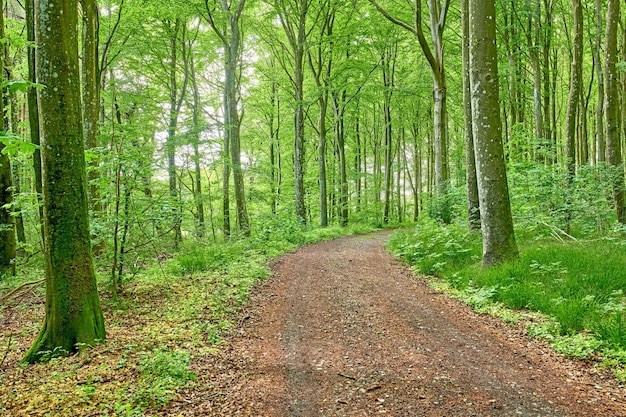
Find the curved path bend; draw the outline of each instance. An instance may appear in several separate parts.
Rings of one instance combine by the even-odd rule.
[[[349,237],[308,246],[281,258],[274,267],[274,275],[255,292],[247,309],[241,314],[239,326],[219,353],[195,359],[193,366],[203,390],[186,390],[164,411],[163,415],[203,416],[312,417],[385,415],[402,417],[421,416],[626,416],[626,389],[619,386],[608,373],[600,373],[584,362],[561,358],[539,342],[525,336],[521,329],[475,313],[464,304],[434,291],[385,251],[384,246],[388,233]]]

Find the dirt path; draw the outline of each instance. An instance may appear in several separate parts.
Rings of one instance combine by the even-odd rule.
[[[549,349],[523,335],[520,330],[476,314],[460,302],[436,293],[390,256],[383,248],[387,233],[345,238],[310,246],[282,258],[274,268],[275,274],[253,297],[249,308],[241,317],[242,324],[219,354],[198,359],[193,365],[206,391],[185,391],[163,414],[193,416],[368,416],[373,415],[408,416],[626,416],[626,390],[606,374],[597,374],[586,364],[557,357]]]

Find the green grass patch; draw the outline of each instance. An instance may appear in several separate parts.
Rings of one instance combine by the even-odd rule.
[[[548,318],[545,325],[529,328],[530,333],[548,339],[556,350],[568,355],[586,358],[604,351],[604,358],[611,358],[612,363],[620,363],[615,369],[626,366],[625,355],[619,354],[626,349],[626,261],[625,242],[620,239],[579,240],[564,243],[556,240],[527,240],[522,242],[519,260],[484,270],[480,266],[480,235],[470,235],[461,225],[442,226],[430,220],[417,225],[416,230],[397,232],[390,241],[391,250],[411,264],[420,272],[439,276],[467,302],[475,307],[484,309],[486,305],[498,305],[506,308],[539,312]]]

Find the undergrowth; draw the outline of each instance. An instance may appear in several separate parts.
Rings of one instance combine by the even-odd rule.
[[[395,232],[388,244],[393,252],[407,261],[423,274],[434,275],[445,281],[449,290],[476,308],[485,311],[500,310],[497,314],[513,318],[514,314],[500,312],[504,309],[539,313],[543,319],[532,321],[528,328],[529,333],[547,340],[558,351],[566,355],[584,358],[602,358],[604,366],[611,366],[619,379],[626,382],[626,271],[626,243],[622,238],[614,237],[590,240],[564,241],[546,238],[520,240],[520,259],[488,269],[480,269],[481,243],[480,234],[471,234],[461,225],[441,225],[427,219],[418,224],[415,229]]]

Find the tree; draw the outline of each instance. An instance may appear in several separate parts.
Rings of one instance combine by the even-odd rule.
[[[12,191],[13,182],[10,161],[8,155],[4,151],[5,146],[0,137],[0,278],[8,272],[15,276],[16,271],[15,267],[16,247],[15,222],[11,212],[11,204],[13,200]],[[4,81],[5,54],[6,42],[0,43],[0,79]],[[5,36],[4,31],[4,1],[0,1],[0,39],[4,40]],[[0,132],[7,132],[7,127],[5,124],[5,114],[2,97],[0,101],[2,108],[0,111]],[[4,88],[0,92],[4,97]]]
[[[306,223],[305,189],[304,184],[305,154],[305,140],[304,136],[305,128],[304,81],[304,63],[307,34],[306,26],[308,13],[310,5],[308,0],[291,0],[289,1],[273,1],[274,6],[279,16],[281,24],[288,40],[293,60],[293,68],[290,79],[294,89],[294,160],[295,182],[295,209],[297,217],[304,223]]]
[[[481,228],[483,240],[483,252],[482,263],[483,267],[489,267],[515,257],[518,253],[514,233],[510,206],[502,139],[502,129],[500,115],[496,37],[495,0],[474,0],[469,3],[470,55],[470,76],[471,90],[472,120],[481,220]]]
[[[375,0],[369,1],[390,21],[414,34],[417,38],[423,53],[429,64],[433,81],[433,93],[434,105],[433,112],[435,164],[435,179],[439,201],[438,214],[445,223],[449,223],[451,219],[450,209],[447,194],[449,176],[448,159],[448,122],[447,99],[447,86],[444,59],[444,51],[443,34],[445,27],[450,0],[430,0],[428,3],[432,49],[424,34],[422,6],[421,0],[416,0],[414,8],[413,25],[393,16],[379,5]]]
[[[205,0],[208,21],[222,43],[224,54],[224,72],[225,76],[224,89],[224,126],[225,138],[224,155],[233,172],[237,217],[239,229],[244,236],[250,236],[250,226],[245,196],[244,181],[241,160],[241,137],[240,133],[241,121],[239,110],[240,79],[239,75],[241,63],[241,49],[242,45],[240,21],[246,1],[242,0],[232,3],[222,0],[218,6],[225,19],[225,29],[220,29],[216,23],[214,5],[210,5],[209,0]],[[224,167],[224,193],[225,199],[229,191],[230,168]],[[228,218],[229,204],[226,198],[224,203],[225,218]],[[230,226],[224,223],[225,234],[230,232],[225,229]]]
[[[471,99],[470,82],[469,51],[470,47],[469,42],[469,0],[462,0],[462,20],[463,40],[462,53],[463,57],[462,61],[463,67],[463,101],[465,128],[466,174],[468,212],[468,228],[471,233],[480,230],[480,215],[478,190],[474,152]]]
[[[38,92],[41,127],[43,179],[43,235],[46,243],[44,249],[46,277],[46,314],[41,331],[24,359],[27,363],[42,360],[41,353],[47,351],[58,354],[78,351],[105,338],[104,321],[97,290],[91,251],[81,106],[78,65],[77,0],[50,0],[35,4],[37,51],[37,80],[46,87]]]
[[[579,112],[579,106],[582,87],[582,78],[583,34],[582,6],[580,0],[572,0],[572,7],[574,15],[574,33],[573,54],[571,66],[570,85],[570,92],[567,105],[566,128],[566,163],[568,174],[568,179],[571,185],[575,176],[576,158],[576,145],[577,123]]]
[[[168,65],[169,81],[169,119],[166,143],[166,146],[170,196],[174,212],[174,220],[172,228],[174,232],[174,243],[176,247],[182,239],[182,233],[181,229],[182,217],[180,205],[180,198],[177,183],[176,156],[176,137],[178,129],[178,123],[183,102],[186,94],[188,83],[188,72],[185,71],[183,79],[183,85],[179,87],[178,72],[178,66],[179,52],[178,45],[180,42],[182,57],[186,69],[187,58],[185,37],[186,35],[187,23],[179,17],[175,17],[174,22],[168,19],[163,21],[164,28],[169,37],[170,47],[170,53]]]
[[[99,17],[98,6],[95,0],[79,0],[82,7],[82,26],[83,30],[82,37],[81,82],[82,82],[83,116],[84,139],[87,149],[94,149],[98,146],[97,142],[98,134],[98,123],[100,112],[100,79],[99,56]],[[90,205],[94,212],[100,212],[102,205],[97,187],[89,186]],[[89,179],[90,183],[97,181],[96,170],[92,170]]]
[[[626,209],[624,201],[624,174],[621,167],[622,161],[619,133],[619,104],[617,64],[617,40],[620,17],[620,0],[609,0],[607,8],[605,50],[605,107],[606,139],[607,162],[612,168],[611,177],[614,203],[618,221],[622,225],[626,224]]]

